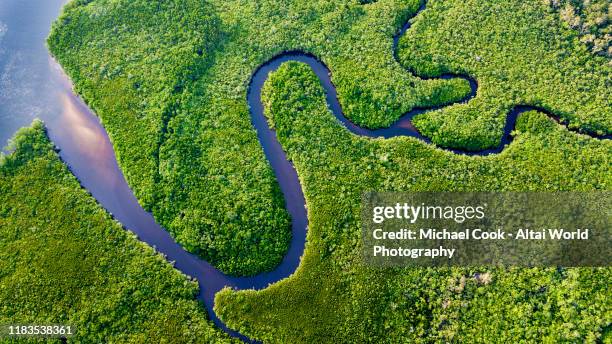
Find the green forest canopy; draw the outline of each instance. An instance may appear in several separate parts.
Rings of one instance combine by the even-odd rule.
[[[267,114],[277,130],[282,145],[294,162],[302,181],[309,211],[309,227],[307,247],[298,273],[262,291],[223,291],[215,297],[217,314],[230,326],[251,337],[270,342],[460,342],[593,342],[604,334],[612,319],[612,302],[609,285],[612,270],[608,268],[495,268],[488,267],[376,269],[364,265],[361,248],[360,201],[363,190],[412,191],[503,191],[611,190],[612,178],[609,167],[612,154],[612,143],[573,133],[537,111],[527,112],[518,119],[515,141],[500,154],[486,157],[465,157],[438,149],[412,138],[372,139],[357,137],[341,126],[327,109],[323,89],[308,66],[298,63],[291,63],[281,67],[267,83],[264,93]]]
[[[257,66],[284,50],[306,50],[323,60],[330,68],[346,116],[367,127],[385,127],[413,107],[444,104],[463,98],[470,89],[464,80],[422,80],[408,72],[407,68],[427,77],[449,72],[468,74],[479,82],[478,94],[471,102],[418,116],[414,125],[438,145],[478,150],[497,145],[508,110],[518,104],[538,105],[558,115],[573,128],[595,133],[612,133],[609,59],[594,54],[544,1],[486,1],[432,0],[400,41],[399,64],[392,56],[392,37],[420,5],[417,0],[380,0],[366,5],[356,1],[192,1],[96,0],[71,2],[55,25],[49,40],[51,50],[72,78],[77,89],[103,121],[112,139],[123,171],[140,201],[184,245],[224,271],[236,274],[251,274],[274,267],[281,260],[289,241],[289,220],[279,191],[251,125],[246,100],[248,79]],[[476,277],[486,269],[418,269],[375,270],[365,267],[360,260],[359,198],[363,190],[440,191],[475,190],[610,190],[611,144],[571,132],[534,111],[520,117],[514,143],[500,155],[474,158],[457,156],[412,139],[372,140],[355,137],[342,128],[327,110],[319,83],[305,66],[294,64],[283,67],[268,84],[265,95],[268,114],[302,181],[309,213],[308,244],[299,273],[263,291],[223,292],[217,299],[217,311],[228,324],[249,336],[274,342],[423,341],[475,340],[480,342],[517,340],[594,341],[610,330],[610,269],[487,269],[487,283]]]
[[[23,128],[13,139],[12,154],[0,157],[0,324],[70,324],[76,333],[70,340],[88,343],[111,342],[132,343],[155,342],[195,343],[230,342],[229,337],[209,323],[205,310],[195,299],[198,292],[197,284],[178,272],[159,254],[141,242],[130,232],[123,229],[88,193],[60,160],[48,138],[41,122],[35,122],[31,128]]]
[[[166,1],[122,0],[71,1],[55,24],[48,41],[51,50],[74,81],[76,89],[101,118],[114,143],[120,165],[141,204],[188,250],[196,252],[226,273],[248,275],[271,269],[279,263],[290,241],[290,221],[272,171],[266,161],[249,118],[245,95],[250,76],[257,66],[284,50],[301,50],[312,53],[329,65],[345,114],[356,123],[373,128],[387,126],[413,107],[437,105],[459,100],[470,91],[466,80],[419,80],[407,68],[431,77],[442,72],[467,73],[479,82],[478,96],[469,103],[422,115],[415,120],[417,128],[439,145],[479,150],[499,143],[506,114],[514,104],[539,105],[557,114],[577,129],[608,134],[612,129],[609,78],[611,67],[603,57],[594,57],[544,1],[430,1],[400,43],[399,64],[392,55],[393,37],[419,6],[419,0],[382,0],[366,4],[356,1],[226,1],[178,0]]]

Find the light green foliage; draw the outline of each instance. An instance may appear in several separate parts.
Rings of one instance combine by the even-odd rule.
[[[610,83],[612,67],[606,58],[592,56],[583,44],[578,43],[574,32],[566,28],[541,1],[506,1],[452,0],[448,1],[432,0],[400,42],[400,61],[421,74],[432,76],[447,71],[467,74],[475,78],[479,85],[477,96],[468,104],[445,109],[418,117],[413,121],[419,130],[439,145],[477,150],[494,146],[498,144],[508,111],[517,104],[540,106],[549,110],[569,122],[570,126],[594,133],[612,134],[612,90]]]
[[[612,58],[612,31],[610,21],[612,6],[609,0],[544,0],[545,4],[551,7],[567,25],[580,34],[580,41],[588,45],[592,52]]]
[[[426,76],[446,71],[470,74],[480,82],[476,99],[417,118],[416,125],[437,144],[477,149],[497,144],[508,109],[520,103],[544,106],[584,130],[611,133],[609,69],[605,58],[594,56],[541,0],[519,1],[432,1],[400,42],[401,66],[392,56],[392,37],[420,5],[417,0],[341,1],[317,0],[271,1],[215,0],[187,3],[203,7],[195,18],[206,19],[208,31],[192,32],[190,25],[177,29],[174,18],[162,21],[158,16],[167,13],[185,15],[192,7],[182,6],[180,11],[160,11],[141,17],[121,12],[128,1],[95,0],[72,3],[55,27],[49,41],[51,49],[105,123],[114,141],[122,168],[140,200],[152,209],[157,219],[184,245],[229,273],[250,274],[271,268],[281,259],[289,238],[289,223],[283,201],[250,122],[245,96],[250,76],[259,65],[284,50],[302,50],[314,54],[329,66],[346,116],[365,127],[385,127],[414,107],[444,104],[463,98],[469,89],[464,79],[420,81],[403,67],[411,68]],[[526,113],[518,120],[515,142],[501,154],[488,157],[457,156],[408,137],[387,140],[358,138],[345,130],[328,111],[318,80],[305,66],[293,64],[282,68],[265,87],[267,112],[303,183],[309,214],[308,244],[300,267],[294,276],[259,292],[224,290],[216,299],[217,312],[231,326],[252,337],[273,342],[397,342],[533,340],[536,335],[555,341],[593,341],[610,323],[609,269],[489,269],[489,280],[474,277],[484,269],[420,269],[376,270],[363,266],[360,255],[359,203],[362,191],[377,190],[610,190],[612,183],[610,172],[611,143],[570,132],[537,112]],[[202,66],[192,78],[182,78],[184,87],[164,86],[149,75],[165,76],[169,70],[146,60],[183,41],[162,45],[163,32],[172,31],[203,38],[203,56],[181,55],[167,65]],[[138,96],[125,91],[119,104],[140,104],[146,95],[157,100],[130,107],[131,117],[116,108],[114,88],[125,80],[129,58],[110,58],[115,50],[134,55],[134,76],[151,87]],[[145,52],[139,34],[152,20],[158,29]],[[188,2],[135,0],[129,6],[171,6]],[[118,72],[101,79],[93,76],[103,62]],[[113,32],[117,23],[135,26],[132,30]],[[110,44],[112,38],[128,44]]]
[[[197,284],[175,270],[162,256],[143,244],[111,218],[80,185],[58,158],[45,134],[42,123],[36,121],[32,128],[22,129],[16,136],[12,145],[13,152],[0,163],[0,324],[69,324],[77,329],[72,341],[86,343],[112,342],[129,343],[197,343],[230,342],[229,338],[207,321],[204,309],[195,299],[198,291]]]
[[[75,82],[75,87],[91,108],[99,114],[113,141],[119,161],[136,194],[146,209],[150,209],[155,201],[155,181],[157,177],[157,157],[159,146],[163,141],[168,118],[172,114],[178,94],[189,80],[197,78],[206,68],[209,58],[208,50],[218,38],[218,23],[204,2],[187,0],[167,1],[79,1],[70,2],[54,25],[48,43],[55,56]]]
[[[213,61],[213,46],[221,39],[218,20],[210,6],[202,1],[179,0],[162,2],[140,1],[77,1],[70,3],[54,27],[49,40],[50,48],[75,82],[76,88],[101,118],[112,139],[119,162],[133,190],[145,208],[153,211],[157,219],[187,248],[201,255],[224,270],[235,273],[253,273],[272,266],[279,261],[286,249],[289,236],[288,219],[272,175],[249,131],[234,129],[225,132],[215,131],[214,143],[191,132],[178,132],[168,124],[177,113],[181,98],[188,96],[191,83],[202,75]],[[185,135],[186,143],[178,148],[172,137]],[[203,160],[213,157],[216,150],[218,160]],[[218,163],[227,159],[231,164]]]
[[[518,119],[515,141],[501,154],[487,157],[465,157],[441,150],[412,138],[399,138],[387,140],[360,138],[345,130],[327,109],[323,91],[317,78],[305,64],[290,63],[282,66],[265,85],[264,95],[267,113],[303,181],[310,221],[307,246],[301,267],[296,275],[260,292],[223,290],[216,298],[217,313],[229,325],[252,337],[271,342],[365,342],[380,343],[448,341],[465,342],[519,342],[547,338],[551,341],[594,341],[611,321],[612,300],[608,286],[611,269],[488,269],[484,268],[422,269],[372,269],[364,266],[361,258],[359,217],[361,193],[368,190],[410,191],[575,190],[611,189],[612,177],[609,170],[612,144],[571,132],[540,113],[528,111]]]
[[[282,51],[299,49],[315,54],[331,68],[343,107],[350,118],[363,125],[378,127],[388,125],[413,107],[448,103],[463,98],[470,90],[465,80],[421,81],[403,69],[392,55],[393,36],[418,6],[418,1],[384,1],[363,5],[356,1],[210,1],[210,5],[202,1],[177,0],[160,2],[95,0],[72,2],[54,27],[49,42],[51,50],[74,81],[78,90],[102,119],[113,140],[120,164],[138,198],[186,249],[196,252],[222,270],[234,274],[252,274],[275,267],[286,251],[290,236],[289,221],[280,192],[251,126],[246,99],[246,88],[256,67]],[[180,72],[186,69],[198,71],[194,73]]]

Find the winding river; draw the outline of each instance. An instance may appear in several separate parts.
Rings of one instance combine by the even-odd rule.
[[[55,115],[48,117],[42,116],[47,125],[50,138],[60,150],[60,155],[84,187],[119,221],[144,241],[166,256],[182,272],[197,279],[200,287],[198,298],[202,301],[215,324],[231,335],[246,341],[251,340],[227,328],[213,312],[214,297],[217,292],[227,286],[237,289],[261,289],[291,275],[298,267],[305,247],[308,222],[303,192],[295,169],[287,157],[265,118],[261,101],[261,89],[269,74],[287,61],[298,61],[309,65],[319,78],[325,90],[329,109],[346,128],[356,135],[371,137],[411,136],[430,144],[411,124],[411,120],[415,115],[438,108],[416,109],[406,114],[388,128],[371,130],[355,125],[344,116],[328,68],[314,56],[301,52],[287,52],[273,58],[258,68],[251,78],[247,96],[251,111],[251,118],[266,156],[275,174],[285,199],[286,207],[292,218],[292,240],[289,250],[278,267],[272,271],[252,277],[235,277],[227,276],[200,258],[184,250],[138,203],[118,166],[112,146],[106,133],[95,114],[74,94],[70,81],[46,51],[38,46],[44,42],[50,23],[55,17],[66,0],[6,0],[0,7],[0,25],[5,25],[9,44],[0,45],[0,55],[3,47],[15,50],[10,44],[12,40],[24,42],[24,37],[10,38],[11,30],[19,30],[19,26],[32,25],[30,14],[40,2],[47,3],[49,15],[37,21],[35,33],[25,38],[25,44],[37,46],[31,53],[37,64],[23,66],[28,73],[44,73],[43,81],[33,82],[30,91],[10,99],[12,104],[23,105],[42,100],[42,109]],[[510,135],[519,115],[528,110],[537,109],[554,118],[552,113],[530,106],[516,106],[507,116],[503,139],[498,147],[478,152],[452,151],[458,154],[485,155],[499,152],[513,139]],[[462,102],[467,102],[477,94],[477,81],[465,76],[448,74],[440,78],[463,78],[469,81],[472,91]],[[411,26],[407,22],[394,38],[394,55],[399,37]],[[31,114],[27,114],[27,123],[17,123],[21,126],[29,124]],[[36,97],[50,92],[51,96],[43,98]],[[10,71],[4,66],[4,73],[11,77]],[[41,83],[47,85],[44,89],[37,85]]]

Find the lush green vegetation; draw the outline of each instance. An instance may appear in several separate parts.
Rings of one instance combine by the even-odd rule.
[[[608,0],[544,0],[553,10],[557,11],[561,19],[580,34],[580,41],[588,45],[592,52],[612,58],[612,30],[610,24],[610,14],[612,6]]]
[[[159,254],[140,242],[102,209],[61,162],[46,136],[42,123],[36,122],[32,128],[23,129],[16,135],[11,148],[12,154],[0,157],[0,323],[5,324],[69,324],[78,328],[72,340],[85,343],[113,342],[130,343],[191,343],[230,342],[227,336],[207,321],[205,309],[195,300],[198,290],[197,284],[178,272]]]
[[[102,119],[113,141],[120,165],[140,201],[187,249],[196,252],[226,273],[251,274],[273,268],[285,253],[290,236],[289,221],[281,195],[251,125],[246,100],[246,89],[252,72],[259,65],[282,51],[299,49],[313,53],[327,63],[332,71],[342,104],[349,117],[364,125],[385,126],[415,106],[435,105],[460,99],[470,91],[466,81],[422,81],[408,73],[395,60],[392,53],[392,37],[418,6],[418,1],[383,1],[363,6],[356,1],[262,1],[258,2],[181,0],[166,1],[97,0],[71,2],[54,27],[49,40],[50,49],[74,81],[77,90]]]
[[[447,103],[464,97],[470,89],[463,80],[419,80],[392,58],[392,37],[418,7],[418,0],[339,1],[319,0],[271,1],[210,0],[208,4],[201,1],[92,0],[72,2],[54,28],[49,41],[52,50],[74,80],[79,91],[102,118],[113,139],[120,163],[139,199],[181,243],[229,273],[250,274],[273,267],[286,250],[289,222],[278,190],[251,125],[245,96],[249,77],[259,65],[281,51],[298,49],[315,54],[330,67],[346,116],[368,127],[384,127],[413,107]],[[223,320],[246,335],[272,342],[329,342],[536,341],[596,341],[612,323],[612,296],[609,291],[610,269],[372,269],[361,264],[359,210],[361,193],[367,190],[611,190],[610,160],[612,144],[573,133],[537,112],[528,112],[518,120],[515,142],[501,154],[487,157],[460,157],[410,138],[384,140],[359,138],[346,131],[328,111],[318,80],[304,65],[292,64],[284,66],[265,86],[266,108],[282,143],[297,168],[306,195],[309,214],[308,244],[302,264],[294,276],[259,292],[225,290],[217,296],[217,309]],[[401,41],[399,56],[403,65],[429,77],[447,71],[472,75],[480,84],[475,100],[418,117],[415,124],[438,144],[476,149],[497,144],[508,109],[520,103],[543,106],[585,131],[611,133],[612,124],[608,59],[594,55],[543,1],[485,1],[433,0]],[[165,52],[171,47],[184,47],[184,54]],[[194,18],[177,29],[178,18]],[[160,5],[164,11],[142,9]]]
[[[542,1],[498,1],[462,0],[440,1],[428,1],[427,9],[415,20],[413,27],[401,38],[399,55],[401,62],[421,74],[433,76],[445,71],[467,74],[475,78],[479,83],[478,96],[466,105],[448,108],[416,118],[415,125],[424,134],[440,145],[476,149],[494,146],[499,142],[506,116],[511,107],[517,104],[536,105],[547,109],[569,122],[571,127],[595,133],[612,133],[612,89],[610,85],[612,66],[605,57],[593,57],[585,46],[578,41],[577,34],[557,19]]]
[[[217,115],[194,117],[191,121],[202,122],[210,129],[207,136],[195,135],[199,130],[196,125],[185,131],[174,124],[173,118],[178,116],[180,104],[193,93],[192,83],[203,75],[214,60],[213,46],[223,38],[219,28],[219,20],[210,6],[202,1],[183,0],[158,2],[127,1],[76,1],[69,4],[53,29],[48,42],[52,51],[75,82],[75,87],[103,121],[112,139],[119,162],[130,185],[145,209],[152,210],[157,220],[167,228],[186,249],[196,252],[225,271],[236,273],[252,273],[271,267],[280,260],[289,240],[289,221],[272,173],[266,165],[251,132],[239,127],[214,128]],[[176,136],[185,138],[183,142],[177,142]]]
[[[479,268],[427,269],[372,269],[363,265],[361,256],[359,215],[361,193],[366,190],[590,190],[611,188],[610,159],[612,155],[612,142],[593,139],[570,131],[539,113],[530,111],[519,118],[515,140],[502,154],[486,157],[466,157],[440,150],[409,137],[388,140],[360,138],[345,130],[327,110],[323,91],[317,78],[307,66],[295,62],[283,66],[267,83],[264,94],[268,113],[284,147],[295,164],[302,181],[307,201],[310,223],[307,248],[301,266],[296,275],[260,292],[223,290],[217,297],[217,312],[226,323],[248,335],[271,342],[433,342],[514,342],[539,340],[593,342],[612,321],[612,296],[608,287],[611,269],[493,269]]]

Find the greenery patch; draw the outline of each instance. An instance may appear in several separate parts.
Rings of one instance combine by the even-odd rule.
[[[206,311],[195,299],[198,292],[197,284],[178,272],[159,254],[136,239],[134,235],[122,228],[79,184],[77,180],[60,160],[46,136],[42,123],[36,121],[32,128],[23,129],[13,138],[12,154],[0,158],[0,324],[65,324],[77,329],[70,341],[91,343],[106,342],[137,343],[147,342],[166,343],[173,342],[192,343],[230,342],[229,337],[213,326],[207,319]]]
[[[604,57],[594,55],[542,0],[524,1],[431,1],[400,40],[399,63],[393,56],[393,37],[421,4],[415,0],[380,0],[365,6],[358,1],[238,1],[162,1],[93,0],[72,2],[54,28],[49,43],[52,51],[69,73],[78,90],[101,117],[112,138],[122,168],[138,198],[181,243],[228,273],[252,274],[275,267],[285,253],[289,239],[289,222],[281,195],[250,123],[246,92],[251,74],[259,65],[284,51],[300,50],[314,54],[330,68],[344,112],[354,123],[373,128],[388,126],[412,108],[448,104],[464,98],[470,90],[466,80],[422,80],[407,70],[431,77],[447,72],[466,74],[478,80],[478,93],[472,101],[416,117],[415,125],[437,145],[478,150],[498,144],[508,111],[517,104],[537,105],[556,114],[573,129],[602,134],[611,133],[610,66]],[[360,254],[359,205],[362,191],[609,190],[612,185],[610,170],[611,144],[572,132],[538,112],[527,112],[518,119],[514,142],[500,154],[486,157],[459,156],[412,138],[372,139],[356,137],[343,128],[329,112],[319,81],[305,65],[290,63],[275,73],[263,92],[268,116],[302,180],[309,213],[308,244],[298,273],[260,292],[223,290],[216,298],[216,311],[228,325],[249,336],[272,342],[328,342],[537,341],[600,341],[611,324],[610,269],[372,269],[363,265]]]
[[[427,2],[427,8],[415,19],[413,27],[401,38],[399,56],[402,63],[422,75],[434,76],[444,72],[451,72],[469,75],[477,80],[479,87],[476,97],[466,105],[450,107],[415,118],[414,123],[420,131],[438,145],[475,150],[496,146],[501,138],[506,116],[514,105],[539,106],[557,115],[573,128],[593,133],[612,134],[612,90],[610,83],[612,67],[604,57],[594,56],[576,38],[576,34],[560,21],[542,1],[496,1],[462,0],[441,1],[433,0]]]
[[[567,25],[579,33],[581,42],[587,44],[593,53],[605,56],[612,57],[612,30],[610,24],[610,13],[612,6],[608,0],[544,0],[559,16]]]
[[[453,102],[465,97],[471,89],[465,80],[421,80],[404,70],[393,56],[393,37],[419,6],[419,0],[379,1],[365,6],[356,1],[261,1],[257,2],[181,0],[163,1],[94,0],[70,2],[54,26],[49,41],[49,47],[75,83],[77,90],[102,120],[113,141],[120,165],[138,199],[181,244],[227,273],[249,275],[273,268],[280,262],[290,239],[290,224],[279,189],[252,127],[246,102],[246,90],[252,73],[259,65],[285,50],[300,50],[314,54],[330,66],[342,105],[348,117],[364,126],[377,127],[387,126],[412,108]]]
[[[264,93],[267,114],[275,127],[281,143],[294,163],[303,182],[310,222],[306,252],[297,274],[262,291],[233,291],[227,288],[216,296],[216,313],[230,326],[251,337],[274,343],[295,342],[371,343],[424,342],[478,342],[597,341],[612,318],[609,286],[610,268],[550,268],[546,269],[481,267],[436,269],[432,268],[378,269],[365,266],[361,254],[360,200],[362,192],[373,190],[404,191],[444,191],[609,190],[612,186],[612,178],[609,172],[612,143],[571,132],[538,112],[528,112],[519,117],[514,140],[501,154],[484,157],[465,157],[439,149],[413,138],[369,139],[355,136],[343,127],[327,109],[323,90],[318,79],[307,65],[293,62],[282,66],[267,82]]]

